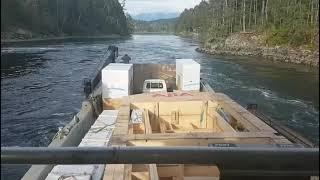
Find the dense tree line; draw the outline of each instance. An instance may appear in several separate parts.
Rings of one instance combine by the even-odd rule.
[[[175,30],[175,23],[177,19],[175,18],[171,19],[163,19],[151,21],[144,21],[136,20],[132,20],[132,23],[134,27],[134,32],[154,32],[169,33],[173,33]]]
[[[319,37],[319,0],[211,0],[207,1],[203,1],[198,5],[191,9],[186,9],[180,16],[175,27],[177,32],[189,32],[198,33],[200,37],[203,41],[214,41],[225,38],[231,34],[237,32],[258,32],[266,34],[266,43],[274,45],[288,45],[293,46],[308,45],[315,46]]]
[[[8,30],[11,27],[18,27],[42,34],[67,35],[93,35],[116,34],[121,34],[123,35],[131,33],[132,30],[128,24],[127,19],[124,13],[122,5],[116,0],[1,0],[1,32]]]

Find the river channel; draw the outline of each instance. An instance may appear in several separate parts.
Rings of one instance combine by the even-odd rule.
[[[119,55],[128,54],[132,59],[132,63],[174,63],[176,58],[192,58],[201,64],[201,75],[212,87],[216,92],[223,92],[245,107],[249,103],[256,103],[262,112],[302,134],[319,145],[319,74],[318,69],[305,66],[271,62],[258,57],[213,56],[199,53],[194,50],[198,45],[197,41],[172,35],[134,35],[128,39],[56,42],[46,43],[34,43],[1,48],[1,146],[47,146],[59,128],[67,124],[78,111],[84,98],[82,80],[91,76],[96,69],[98,64],[103,58],[109,45],[115,45],[119,47]],[[29,166],[1,166],[1,178],[10,180],[20,179],[27,170]]]

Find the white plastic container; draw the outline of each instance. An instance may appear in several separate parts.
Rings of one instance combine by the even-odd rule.
[[[132,64],[112,63],[102,69],[102,73],[101,71],[102,76],[101,81],[102,79],[102,97],[105,98],[120,98],[132,94],[133,88],[133,66]]]
[[[196,62],[192,59],[176,59],[176,84],[178,89],[181,90],[194,90],[199,91],[200,89],[200,64]]]

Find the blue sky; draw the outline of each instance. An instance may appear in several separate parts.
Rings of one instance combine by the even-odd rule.
[[[164,12],[181,12],[186,8],[191,8],[200,3],[202,1],[200,0],[126,0],[126,4],[125,8],[128,13],[132,15],[135,15],[143,13]],[[121,0],[118,1],[121,2]]]

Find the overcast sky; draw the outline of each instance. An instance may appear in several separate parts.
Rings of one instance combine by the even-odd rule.
[[[128,13],[132,15],[135,15],[143,13],[158,12],[181,12],[186,8],[191,8],[200,3],[202,1],[200,0],[126,0],[126,4],[125,8]]]

